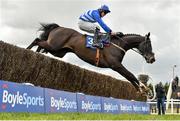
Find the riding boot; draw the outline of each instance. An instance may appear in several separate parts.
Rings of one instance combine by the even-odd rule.
[[[105,41],[106,39],[106,44],[110,44],[111,37],[111,33],[107,33],[106,37]]]
[[[103,48],[103,44],[98,41],[98,39],[99,31],[100,31],[97,27],[94,34],[94,38],[92,46],[99,48]]]

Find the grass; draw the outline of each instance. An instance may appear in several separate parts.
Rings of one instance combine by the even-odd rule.
[[[31,113],[0,113],[0,120],[180,120],[180,116],[178,115],[160,115],[162,116],[156,115],[151,115],[133,114],[109,114],[91,113],[57,113],[49,114]]]

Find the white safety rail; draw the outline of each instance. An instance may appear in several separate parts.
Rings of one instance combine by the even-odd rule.
[[[165,110],[166,114],[180,114],[180,100],[178,99],[170,99],[170,104],[168,109],[166,109],[166,105],[167,101],[165,101]],[[157,101],[155,100],[156,101],[146,102],[150,104],[150,110],[151,114],[157,114],[158,112],[157,105]],[[178,106],[179,104],[179,108],[178,110]]]

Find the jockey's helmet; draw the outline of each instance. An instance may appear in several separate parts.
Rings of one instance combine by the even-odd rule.
[[[106,14],[110,12],[111,12],[108,6],[106,5],[102,5],[99,9],[103,10]]]

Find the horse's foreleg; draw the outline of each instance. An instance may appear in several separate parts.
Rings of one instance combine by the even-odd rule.
[[[37,45],[38,41],[41,41],[39,40],[41,39],[37,38],[25,49],[31,49],[32,47]]]
[[[138,82],[140,82],[140,86],[146,94],[147,93],[151,90],[147,87],[147,86],[140,81]]]
[[[111,68],[115,71],[116,71],[124,77],[129,81],[133,84],[132,85],[136,88],[136,90],[141,92],[142,91],[140,87],[140,84],[136,77],[129,71],[121,64],[117,65],[119,66],[114,66]]]

